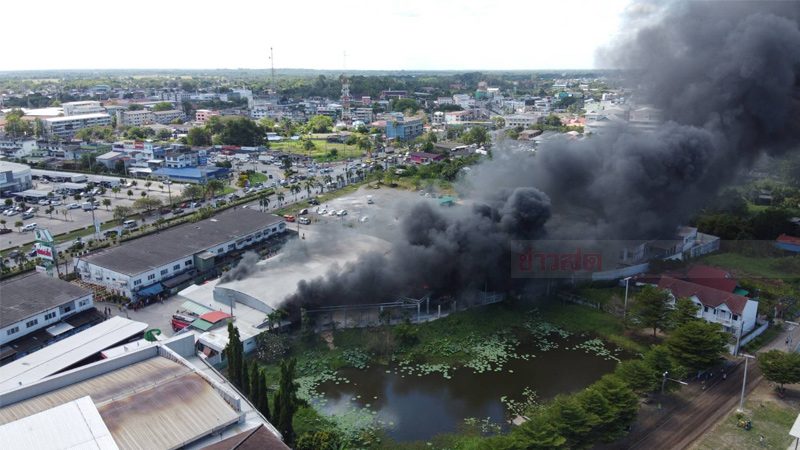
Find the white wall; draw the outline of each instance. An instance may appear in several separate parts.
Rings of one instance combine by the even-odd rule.
[[[48,327],[76,313],[89,309],[93,307],[93,293],[89,294],[67,303],[51,308],[40,313],[23,319],[0,330],[0,346],[31,333],[40,329]],[[71,310],[62,315],[61,308],[68,305],[72,306]],[[37,320],[36,324],[30,327],[26,327],[26,323],[33,320]],[[12,334],[8,334],[9,329],[18,328],[18,331]],[[54,314],[49,318],[45,317],[50,314]]]

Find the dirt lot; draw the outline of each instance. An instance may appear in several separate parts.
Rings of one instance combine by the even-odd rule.
[[[747,431],[737,426],[738,419],[735,411],[731,413],[721,422],[713,428],[699,441],[690,448],[696,450],[739,449],[786,449],[794,440],[787,434],[800,410],[800,385],[787,390],[787,395],[782,399],[778,397],[768,382],[763,382],[750,394],[745,404],[745,416],[752,420],[752,429]],[[764,436],[764,442],[760,442],[760,436]]]

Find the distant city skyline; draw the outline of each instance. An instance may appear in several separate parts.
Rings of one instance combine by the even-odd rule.
[[[498,0],[493,2],[466,0],[453,4],[444,1],[400,0],[369,2],[356,0],[252,3],[242,0],[231,0],[224,3],[194,2],[189,6],[175,2],[143,0],[122,9],[97,0],[58,1],[42,0],[34,6],[16,1],[4,7],[6,38],[17,37],[4,46],[0,71],[32,70],[123,69],[269,69],[269,49],[274,47],[275,69],[362,70],[563,70],[595,68],[595,50],[615,38],[628,0],[575,0],[566,8],[558,2]]]

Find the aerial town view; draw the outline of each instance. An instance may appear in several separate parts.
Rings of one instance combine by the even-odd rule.
[[[310,2],[114,2],[45,0],[4,4],[0,61],[0,448],[4,450],[141,449],[273,450],[800,449],[800,0],[578,0],[574,2],[446,0]]]

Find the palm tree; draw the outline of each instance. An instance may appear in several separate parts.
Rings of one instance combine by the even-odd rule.
[[[285,197],[284,193],[283,192],[279,192],[277,195],[277,199],[281,205],[283,204]]]
[[[325,187],[323,183],[319,182],[317,182],[318,193],[320,193],[324,192],[324,187]]]
[[[102,200],[102,204],[109,210],[112,202],[111,201],[111,200],[106,198]]]
[[[116,186],[112,188],[112,192],[114,193],[115,197],[115,199],[118,198],[118,195],[121,190],[121,188],[117,186]]]
[[[143,191],[141,193],[141,197],[143,198],[147,197],[147,192]]]
[[[259,200],[259,204],[261,208],[262,211],[269,208],[270,200],[266,195],[263,195]]]
[[[313,187],[314,187],[314,181],[313,179],[309,179],[305,181],[304,186],[306,189],[309,198],[311,196],[311,192]]]
[[[16,227],[21,234],[21,227],[23,226],[23,222],[21,221],[17,221],[14,223],[14,227]]]
[[[301,190],[300,186],[296,184],[294,184],[290,186],[290,190],[294,195],[295,201],[297,201],[297,195]]]
[[[145,182],[144,186],[146,187],[147,191],[149,191],[151,186],[152,186],[152,182],[150,181],[146,181],[148,182]]]
[[[45,212],[49,215],[50,219],[52,219],[52,215],[55,210],[55,207],[51,206],[49,206],[46,210]]]
[[[332,182],[332,178],[330,175],[326,175],[323,177],[323,181],[326,185],[326,186],[330,184]]]

